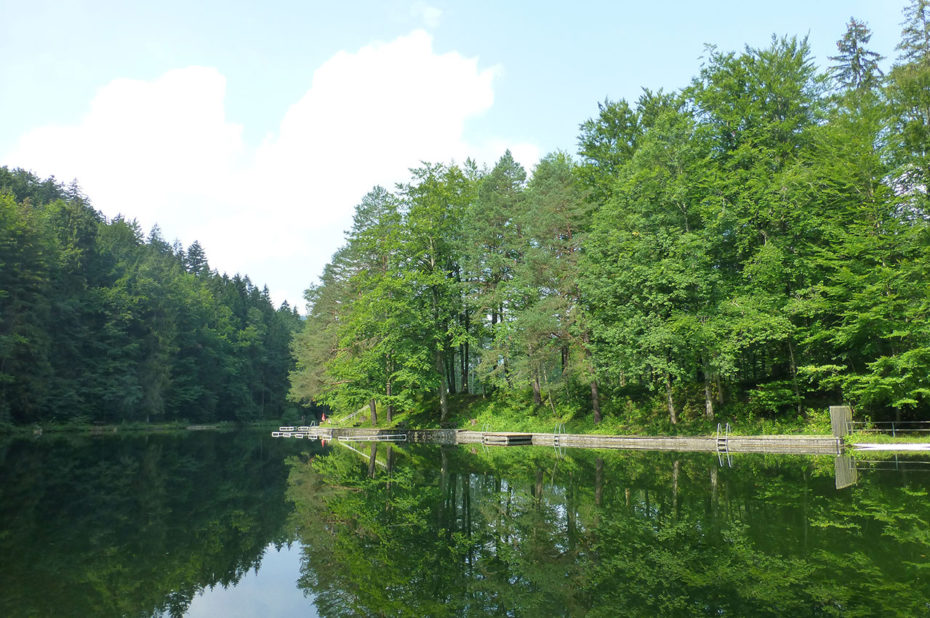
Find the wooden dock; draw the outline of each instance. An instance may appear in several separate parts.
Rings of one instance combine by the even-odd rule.
[[[553,433],[530,433],[532,445],[556,447],[637,450],[656,450],[706,452],[715,452],[727,450],[731,453],[786,453],[809,454],[835,454],[842,452],[843,442],[832,436],[788,435],[758,436],[729,436],[725,438],[726,444],[721,446],[722,437],[712,436],[679,437],[629,436]],[[486,432],[468,431],[457,432],[458,444],[484,443],[493,444],[485,440]]]
[[[840,454],[843,450],[842,440],[834,436],[790,435],[746,436],[733,435],[681,437],[598,435],[584,434],[501,432],[447,429],[431,430],[408,430],[361,428],[334,428],[313,426],[302,432],[274,432],[275,437],[299,437],[309,439],[369,441],[397,441],[397,434],[407,434],[406,442],[445,444],[480,444],[488,446],[511,446],[530,445],[563,448],[583,448],[636,450],[702,452],[757,453],[812,454]]]

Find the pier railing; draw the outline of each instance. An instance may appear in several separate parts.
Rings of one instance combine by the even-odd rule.
[[[930,433],[930,421],[886,421],[882,422],[868,421],[848,421],[847,425],[849,433],[861,432],[868,433],[890,434],[894,438],[899,434],[909,434]]]

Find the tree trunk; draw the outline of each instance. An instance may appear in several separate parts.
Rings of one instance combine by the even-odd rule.
[[[444,380],[440,383],[440,402],[441,412],[440,423],[446,422],[448,414],[448,400],[447,393]]]
[[[711,374],[707,362],[705,361],[703,369],[704,377],[705,410],[705,418],[711,421],[714,417],[714,412],[712,396],[712,390]]]
[[[711,421],[714,417],[714,411],[712,397],[712,392],[710,379],[705,376],[704,388],[705,394],[705,418]]]
[[[793,345],[790,338],[788,340],[788,346],[790,362],[790,367],[792,378],[793,389],[795,394],[796,399],[797,411],[800,416],[802,413],[802,403],[797,376],[797,369]]]
[[[455,349],[450,347],[449,354],[446,358],[445,372],[447,377],[448,390],[449,394],[456,394],[455,357]]]
[[[449,471],[448,462],[448,453],[446,447],[440,447],[441,460],[440,465],[441,466],[440,473],[440,492],[444,495],[447,488]]]
[[[392,423],[394,409],[392,397],[392,377],[394,369],[393,353],[388,355],[386,362],[386,371],[387,377],[385,386],[386,402],[386,419],[388,424]]]
[[[392,510],[392,488],[393,490],[392,476],[394,464],[393,446],[389,443],[386,448],[386,467],[388,478],[385,489],[387,495],[385,501],[385,511],[389,511]]]
[[[590,384],[592,406],[595,424],[601,423],[601,412],[599,402],[599,398],[598,387],[595,375],[592,360],[592,354],[589,347],[590,341],[590,334],[586,329],[582,334],[582,341],[584,345],[584,352],[592,376]]]
[[[538,373],[537,371],[534,375],[532,382],[533,396],[533,400],[534,406],[542,406],[540,383]]]
[[[369,404],[371,415],[371,420],[372,426],[377,426],[377,406],[376,401],[373,397],[369,402]]]
[[[535,481],[535,485],[533,495],[537,508],[540,503],[542,498],[543,484],[543,471],[541,467],[537,466],[536,470]]]
[[[468,359],[469,349],[468,342],[466,341],[462,344],[460,353],[461,377],[461,392],[467,395],[469,391],[468,376]],[[467,328],[467,322],[466,324],[466,330]]]
[[[569,482],[566,500],[566,529],[569,552],[573,553],[577,544],[578,533],[577,518],[577,508],[576,497],[575,478],[573,473],[569,473]]]
[[[372,442],[370,449],[370,455],[368,465],[368,477],[373,479],[375,475],[376,465],[377,443]]]
[[[392,391],[392,382],[389,377],[386,383],[386,395],[388,402],[386,405],[386,419],[388,424],[392,423],[393,411],[393,404],[391,403]]]
[[[502,370],[505,381],[507,385],[508,389],[512,389],[513,385],[511,379],[511,374],[509,362],[509,354],[504,354],[502,362]],[[504,322],[504,306],[502,302],[498,307],[499,315],[499,320],[502,325]]]
[[[667,403],[670,416],[670,422],[674,425],[678,423],[677,413],[674,406],[674,402],[672,392],[670,373],[666,372],[664,373],[665,380],[665,385],[667,397]]]
[[[439,393],[441,413],[440,419],[440,423],[444,423],[446,421],[448,413],[448,401],[446,385],[445,364],[443,360],[441,351],[436,350],[435,355],[435,367],[440,376]]]
[[[590,384],[591,392],[591,398],[595,424],[599,424],[601,421],[601,411],[599,403],[599,396],[597,383],[596,379],[592,379]]]
[[[472,531],[471,490],[471,473],[465,473],[463,477],[462,508],[462,514],[464,526],[464,531],[467,537],[471,539]],[[472,549],[469,549],[469,567],[472,563]]]

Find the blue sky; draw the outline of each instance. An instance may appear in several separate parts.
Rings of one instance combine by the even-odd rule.
[[[642,87],[679,90],[699,71],[705,43],[726,51],[767,45],[772,34],[808,36],[817,64],[825,67],[851,15],[867,22],[873,32],[871,47],[886,56],[885,67],[894,59],[905,0],[741,2],[486,2],[399,1],[335,2],[117,2],[66,0],[0,1],[0,164],[29,168],[42,177],[77,178],[99,211],[137,219],[145,231],[158,222],[167,240],[201,241],[213,268],[248,274],[257,285],[268,284],[275,299],[303,307],[302,291],[316,279],[348,228],[353,207],[373,184],[392,186],[420,161],[460,161],[467,155],[491,165],[508,147],[529,170],[541,154],[557,149],[575,152],[578,125],[596,113],[599,100],[637,97]]]

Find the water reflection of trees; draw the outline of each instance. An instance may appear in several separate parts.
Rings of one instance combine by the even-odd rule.
[[[290,497],[297,505],[296,518],[305,551],[300,585],[315,595],[320,615],[721,615],[920,615],[929,612],[930,588],[923,577],[930,543],[925,480],[866,475],[857,486],[838,493],[833,486],[833,464],[830,458],[740,457],[736,469],[719,469],[715,457],[577,451],[560,460],[549,450],[526,448],[471,452],[454,448],[403,448],[381,445],[367,457],[341,448],[310,463],[292,460]]]
[[[283,498],[287,476],[282,456],[267,449],[268,437],[253,433],[233,434],[163,435],[13,442],[0,447],[0,616],[131,616],[163,614],[183,615],[195,595],[206,586],[235,584],[246,572],[259,566],[265,547],[271,542],[284,543],[288,508]]]

